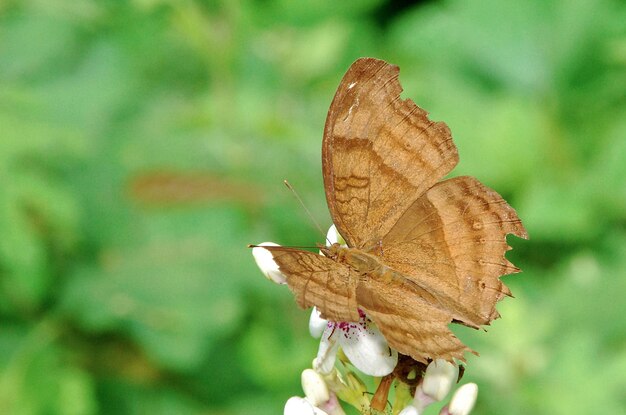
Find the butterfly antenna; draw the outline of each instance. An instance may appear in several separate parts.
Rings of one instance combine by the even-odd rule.
[[[249,244],[248,243],[247,248],[258,248],[256,247],[264,248],[271,248],[275,250],[280,250],[299,249],[319,249],[319,246],[286,246],[282,245],[276,246],[268,245]]]
[[[329,242],[327,238],[326,239],[326,235],[322,230],[319,224],[315,219],[302,200],[298,194],[295,190],[287,180],[284,180],[284,183],[298,201],[310,219],[322,236],[328,242]]]

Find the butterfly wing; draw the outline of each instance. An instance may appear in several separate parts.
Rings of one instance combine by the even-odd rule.
[[[325,126],[322,150],[323,175],[327,201],[332,218],[340,233],[351,247],[364,248],[379,241],[413,202],[455,166],[458,161],[457,151],[446,123],[429,121],[426,112],[409,99],[400,99],[402,88],[398,80],[399,68],[377,59],[362,58],[353,63],[343,78],[330,107]]]
[[[430,359],[440,358],[450,361],[454,358],[464,360],[464,351],[472,351],[467,347],[449,330],[448,325],[452,319],[449,313],[435,306],[433,302],[427,300],[430,295],[424,292],[400,277],[390,285],[384,278],[365,278],[358,284],[356,292],[359,305],[376,323],[391,347],[403,354],[410,355],[413,359],[425,363]]]
[[[528,235],[516,213],[498,193],[480,183],[477,179],[465,176],[451,179],[437,183],[409,207],[394,225],[388,234],[383,237],[381,247],[374,249],[382,262],[403,274],[408,278],[430,288],[430,292],[438,293],[438,301],[443,304],[453,318],[473,327],[487,324],[499,316],[494,305],[506,295],[511,294],[498,277],[520,271],[503,256],[510,248],[506,241],[506,234],[512,234],[526,239]]]
[[[265,246],[261,246],[271,253],[280,270],[286,277],[288,286],[295,296],[298,305],[302,308],[308,308],[312,306],[316,306],[324,318],[334,321],[359,321],[359,316],[355,292],[357,280],[356,272],[346,265],[334,261],[326,257],[312,252],[292,248]]]

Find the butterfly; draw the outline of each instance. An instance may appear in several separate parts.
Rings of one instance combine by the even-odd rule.
[[[500,316],[494,305],[511,292],[498,277],[521,271],[503,256],[510,248],[506,240],[507,233],[526,239],[527,233],[515,210],[497,193],[472,177],[465,176],[442,180],[458,163],[458,153],[446,123],[430,121],[426,112],[409,99],[400,99],[399,67],[374,58],[360,58],[353,63],[341,81],[327,115],[322,146],[322,169],[327,202],[333,222],[348,246],[320,246],[323,255],[294,248],[265,246],[283,274],[300,308],[317,307],[323,317],[332,321],[359,321],[359,310],[364,311],[377,325],[391,347],[419,362],[425,362],[439,358],[464,360],[464,353],[471,350],[450,331],[448,324],[454,322],[478,329]]]

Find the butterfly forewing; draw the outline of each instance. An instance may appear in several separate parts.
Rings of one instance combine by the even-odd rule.
[[[370,58],[363,58],[354,62],[342,80],[330,107],[325,126],[322,150],[323,174],[327,200],[333,221],[350,246],[364,248],[379,241],[391,228],[412,202],[452,169],[458,162],[457,150],[452,141],[449,129],[444,123],[429,121],[427,113],[408,99],[404,100],[399,97],[402,89],[398,80],[399,68],[383,61]]]

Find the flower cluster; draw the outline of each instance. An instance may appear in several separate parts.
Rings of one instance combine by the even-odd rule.
[[[361,413],[370,413],[373,408],[382,411],[387,404],[387,394],[398,367],[399,354],[389,346],[386,340],[374,323],[359,309],[359,322],[331,322],[322,318],[314,307],[309,322],[309,330],[312,336],[321,339],[317,355],[310,368],[303,371],[301,378],[304,397],[291,397],[284,407],[284,415],[345,415],[339,400],[359,409]],[[420,415],[431,404],[444,399],[457,381],[459,372],[458,365],[438,359],[431,362],[422,373],[411,373],[416,382],[413,386],[399,381],[396,387],[392,413],[402,415]],[[453,395],[449,404],[440,411],[440,415],[468,415],[473,407],[477,394],[477,384],[469,383],[460,387]],[[258,266],[267,278],[279,284],[286,284],[286,277],[281,273],[270,252],[260,247],[275,244],[267,242],[255,247],[252,252]],[[373,397],[368,392],[365,384],[353,370],[351,366],[368,376],[381,377],[379,389]],[[329,243],[343,243],[333,224],[326,237]]]

